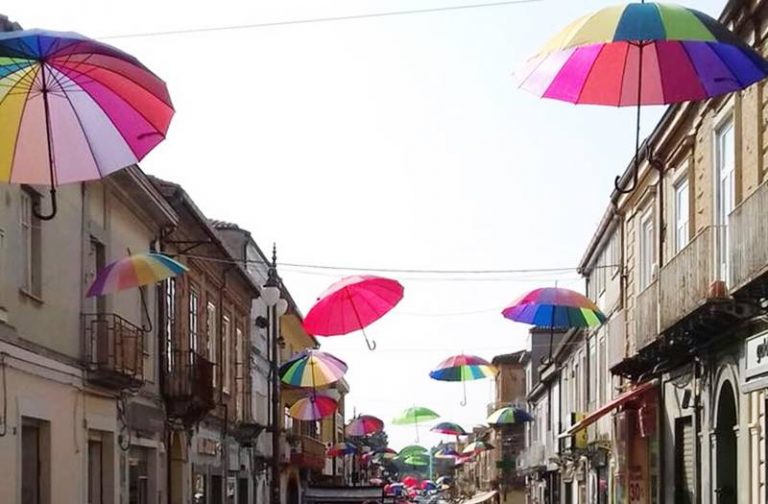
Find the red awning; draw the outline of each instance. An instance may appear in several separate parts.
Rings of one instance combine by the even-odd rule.
[[[658,385],[659,381],[655,379],[637,386],[630,390],[625,392],[596,410],[592,412],[566,430],[560,437],[568,437],[585,428],[595,422],[608,413],[631,400],[640,396]]]

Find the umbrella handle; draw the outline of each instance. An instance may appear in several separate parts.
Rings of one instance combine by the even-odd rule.
[[[50,187],[51,205],[51,210],[49,214],[44,214],[40,213],[40,203],[38,199],[33,205],[32,210],[33,215],[38,219],[43,221],[47,221],[52,219],[56,216],[57,212],[57,204],[56,191],[55,187]]]
[[[364,330],[361,330],[365,339],[366,344],[367,346],[370,351],[375,351],[377,347],[377,345],[375,341],[371,339],[370,340]]]
[[[463,407],[467,405],[466,385],[466,381],[464,380],[462,380],[463,392],[463,397],[461,401],[460,400],[460,405]]]

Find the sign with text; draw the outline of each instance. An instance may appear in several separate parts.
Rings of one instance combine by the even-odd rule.
[[[764,332],[748,338],[745,342],[744,353],[744,379],[750,390],[768,387],[768,332]]]

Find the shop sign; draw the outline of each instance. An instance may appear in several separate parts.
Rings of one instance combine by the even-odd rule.
[[[768,331],[748,338],[745,342],[745,366],[744,375],[745,383],[751,390],[768,387]]]

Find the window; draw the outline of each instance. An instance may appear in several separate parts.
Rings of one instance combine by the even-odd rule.
[[[21,250],[22,258],[22,270],[21,289],[26,293],[40,298],[42,294],[41,267],[41,228],[40,221],[34,214],[33,210],[40,201],[39,195],[32,190],[25,187],[21,190],[20,213],[20,222],[22,246]]]
[[[198,291],[191,287],[189,294],[188,325],[189,332],[188,337],[189,350],[195,354],[199,354],[199,295]]]
[[[224,314],[222,325],[222,367],[223,375],[222,388],[225,393],[229,393],[231,376],[230,365],[231,360],[230,357],[231,327],[230,317]]]
[[[734,206],[735,178],[735,159],[734,128],[732,118],[728,118],[715,132],[715,206],[716,210],[715,221],[717,232],[717,248],[719,280],[728,280],[728,218]]]
[[[172,372],[174,368],[174,362],[176,358],[175,352],[174,337],[176,330],[176,278],[170,278],[164,281],[164,305],[163,303],[165,322],[164,333],[165,341],[166,363],[166,368],[168,372]]]
[[[605,336],[601,335],[599,338],[597,356],[598,354],[598,360],[597,364],[598,374],[597,397],[596,398],[598,407],[603,404],[609,399],[606,396],[606,380],[609,375],[607,364],[606,341]]]
[[[596,399],[597,383],[597,362],[596,341],[595,337],[590,337],[587,344],[588,350],[588,392],[587,390],[588,397],[588,401],[591,410]]]
[[[217,306],[212,302],[208,302],[206,308],[206,326],[207,350],[208,358],[215,366],[218,360],[218,333]],[[218,377],[218,373],[214,372],[213,377],[213,386],[218,387],[219,378]]]
[[[639,286],[640,290],[644,290],[653,282],[655,273],[655,258],[654,225],[653,212],[650,207],[642,216],[640,220],[639,237]]]
[[[237,327],[235,333],[235,351],[236,355],[235,370],[235,394],[236,418],[243,419],[244,384],[245,386],[243,371],[245,367],[243,353],[243,332],[241,327]]]
[[[680,180],[674,187],[674,221],[675,225],[674,246],[675,252],[679,252],[689,242],[689,185],[687,177]]]

